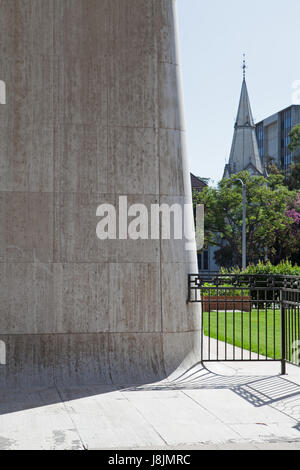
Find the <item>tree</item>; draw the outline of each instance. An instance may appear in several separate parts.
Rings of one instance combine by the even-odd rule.
[[[290,173],[287,177],[287,184],[290,190],[300,190],[300,124],[297,124],[292,130],[289,134],[290,139],[290,143],[288,147],[291,152],[295,154],[299,149],[299,155],[293,155],[293,163],[291,164]]]
[[[271,156],[267,155],[263,157],[263,159],[264,165],[266,169],[268,174],[279,174],[281,173],[276,164],[274,157],[269,157]]]
[[[242,251],[241,242],[242,220],[242,187],[236,178],[240,178],[245,182],[247,190],[247,261],[255,263],[259,261],[268,259],[273,262],[277,262],[278,258],[289,257],[299,249],[299,241],[292,230],[295,221],[288,212],[289,209],[294,208],[293,203],[296,197],[295,192],[288,189],[284,184],[284,175],[271,174],[268,179],[262,176],[250,176],[249,172],[245,171],[220,182],[217,188],[208,187],[194,194],[194,204],[205,204],[205,243],[220,247],[216,254],[216,260],[222,265],[241,265]]]
[[[289,149],[292,153],[298,149],[300,149],[300,124],[297,124],[292,130],[289,134],[290,139],[291,141],[288,147]]]
[[[300,158],[295,156],[294,161],[291,165],[290,172],[286,179],[286,183],[289,189],[292,190],[296,190],[296,191],[300,190]]]

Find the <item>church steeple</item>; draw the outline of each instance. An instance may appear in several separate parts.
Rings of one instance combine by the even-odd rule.
[[[246,63],[244,55],[243,66],[243,80],[239,104],[230,156],[229,161],[225,168],[224,177],[229,177],[232,175],[244,170],[248,170],[250,174],[263,175],[263,168],[259,152],[256,135],[255,126],[250,103],[246,81]]]

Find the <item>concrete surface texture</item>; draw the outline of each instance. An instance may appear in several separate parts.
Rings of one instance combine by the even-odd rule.
[[[25,388],[67,384],[98,384],[147,382],[160,379],[191,366],[199,360],[199,306],[187,305],[187,274],[197,270],[195,253],[186,253],[184,241],[99,241],[96,236],[96,209],[102,202],[118,205],[119,195],[127,195],[129,203],[178,203],[191,202],[189,171],[186,155],[177,47],[175,6],[173,0],[2,0],[0,4],[0,74],[7,87],[7,104],[0,107],[0,338],[7,345],[7,365],[0,365],[0,385],[6,388]]]
[[[112,449],[175,449],[179,450],[202,449],[300,449],[300,368],[288,365],[288,376],[278,376],[279,365],[274,363],[248,364],[225,364],[219,363],[206,368],[199,364],[195,366],[180,377],[150,384],[116,386],[108,385],[61,386],[37,389],[25,393],[0,391],[0,449],[56,449]]]

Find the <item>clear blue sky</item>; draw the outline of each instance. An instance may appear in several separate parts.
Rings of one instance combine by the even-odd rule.
[[[187,133],[187,142],[191,171],[197,175],[218,180],[222,177],[225,161],[229,156],[242,79],[242,54],[246,53],[248,66],[247,81],[253,114],[256,122],[292,104],[293,89],[292,85],[296,80],[300,81],[300,0],[177,0],[177,8],[179,24],[179,40]]]

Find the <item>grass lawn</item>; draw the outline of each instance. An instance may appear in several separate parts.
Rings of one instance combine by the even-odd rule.
[[[280,310],[275,310],[275,316],[273,310],[261,310],[253,309],[251,313],[231,312],[218,312],[210,312],[210,323],[208,313],[204,311],[203,316],[204,335],[211,337],[237,346],[265,356],[266,354],[270,358],[281,359],[281,331]],[[274,347],[274,336],[275,338],[275,350]],[[251,330],[251,339],[250,336],[250,328]]]

